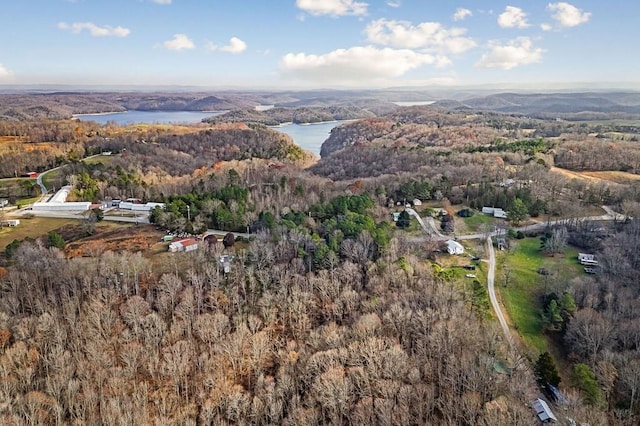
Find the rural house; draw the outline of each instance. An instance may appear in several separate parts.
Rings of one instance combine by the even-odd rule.
[[[461,244],[456,241],[452,240],[447,240],[445,243],[447,251],[450,255],[458,255],[464,253],[464,248]]]

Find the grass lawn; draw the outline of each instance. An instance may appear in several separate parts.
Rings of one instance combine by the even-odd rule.
[[[35,193],[40,194],[40,190],[36,182],[36,179],[26,178],[22,178],[8,178],[0,179],[0,197],[5,198],[10,198],[18,200],[25,200],[24,197]],[[31,201],[22,201],[23,204]]]
[[[43,183],[50,192],[53,188],[56,182],[58,182],[61,171],[62,170],[58,169],[52,171],[45,174],[44,175],[42,179]],[[58,189],[60,188],[55,188]]]
[[[475,212],[475,213],[472,217],[464,218],[460,218],[466,227],[469,233],[473,233],[482,232],[482,225],[492,225],[495,223],[495,219],[491,216],[484,214]]]
[[[480,261],[471,261],[468,255],[453,256],[445,254],[438,257],[437,264],[433,265],[434,271],[437,276],[450,282],[465,293],[468,298],[468,302],[473,310],[477,312],[483,317],[491,320],[494,316],[489,300],[486,281],[488,269],[488,263]],[[462,267],[466,265],[475,265],[476,270],[469,270]],[[480,289],[474,289],[474,281],[478,281],[480,284]],[[467,277],[467,275],[475,275],[475,277]]]
[[[109,166],[113,161],[113,158],[117,156],[115,155],[109,155],[111,156],[104,155],[100,155],[100,156],[84,159],[82,161],[87,164],[91,165],[95,164],[99,164],[101,163],[105,165],[105,166]]]
[[[16,227],[6,227],[0,228],[0,250],[4,250],[6,246],[15,239],[22,240],[27,237],[34,238],[34,239],[47,234],[50,231],[58,229],[67,224],[77,222],[76,220],[70,219],[49,218],[39,217],[35,217],[33,218],[20,218],[20,224]]]
[[[527,346],[539,353],[550,350],[550,339],[543,333],[542,308],[541,299],[544,295],[553,291],[560,293],[572,277],[582,273],[581,267],[576,260],[577,250],[568,247],[564,253],[553,257],[546,256],[540,251],[540,238],[527,238],[512,241],[511,254],[502,253],[498,252],[496,278],[496,289],[504,305],[512,325],[519,333]],[[505,288],[505,265],[510,272],[509,283]],[[537,273],[538,268],[544,268],[551,273],[546,276]]]

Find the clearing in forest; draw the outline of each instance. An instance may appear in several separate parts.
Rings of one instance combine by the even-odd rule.
[[[628,184],[640,181],[640,175],[619,171],[572,171],[556,167],[552,167],[550,171],[558,173],[568,178],[586,180],[592,183],[601,183]]]

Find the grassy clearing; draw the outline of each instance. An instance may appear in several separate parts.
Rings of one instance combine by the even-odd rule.
[[[59,181],[61,173],[61,169],[57,169],[47,173],[42,177],[42,181],[44,185],[48,190],[52,190],[58,181]],[[55,188],[58,189],[60,188]]]
[[[483,226],[490,226],[495,223],[495,219],[491,216],[484,214],[476,212],[472,217],[464,218],[460,218],[469,233],[477,233],[483,231]]]
[[[0,179],[0,198],[6,198],[14,200],[22,200],[21,205],[30,201],[24,201],[26,196],[27,197],[31,198],[32,195],[41,193],[38,186],[37,187],[36,179],[24,178],[7,178],[3,179]]]
[[[60,228],[76,221],[72,219],[64,219],[52,218],[36,217],[34,218],[20,218],[20,224],[16,227],[6,227],[0,228],[0,250],[4,250],[7,245],[15,239],[22,240],[28,237],[35,239],[41,236],[45,235],[49,232]]]
[[[541,299],[544,295],[553,291],[559,293],[563,291],[567,283],[572,277],[582,273],[580,266],[576,260],[577,250],[569,247],[564,254],[553,257],[546,256],[540,251],[540,238],[528,238],[512,242],[511,254],[503,252],[498,254],[496,277],[496,288],[502,300],[513,327],[517,330],[528,347],[538,353],[551,350],[551,341],[543,332],[542,309]],[[537,273],[538,268],[544,268],[551,273],[545,276]],[[508,284],[505,288],[506,275],[504,270],[509,270],[509,279]]]
[[[471,308],[481,316],[487,319],[492,319],[493,315],[487,290],[487,281],[488,263],[480,261],[472,261],[470,255],[466,254],[457,256],[443,254],[438,256],[437,263],[433,265],[435,275],[444,280],[450,282],[464,293]],[[464,269],[465,265],[475,265],[475,270]],[[473,283],[477,281],[479,285]]]
[[[102,155],[94,157],[81,160],[88,165],[103,164],[106,166],[108,166],[112,164],[116,155],[109,155],[111,156],[103,155]]]
[[[552,166],[551,171],[572,179],[578,179],[593,183],[619,184],[626,185],[636,183],[640,180],[640,175],[619,171],[573,171]]]

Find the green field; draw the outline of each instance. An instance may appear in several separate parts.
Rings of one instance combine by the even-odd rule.
[[[77,222],[76,220],[70,219],[47,218],[39,217],[32,218],[19,218],[21,224],[16,227],[6,227],[0,228],[0,250],[4,251],[4,248],[15,239],[22,240],[28,237],[34,239],[46,234],[51,231],[62,227],[67,224]]]
[[[61,173],[61,169],[57,169],[47,173],[42,177],[42,181],[45,187],[50,191],[52,191],[56,185],[59,179]],[[59,187],[54,189],[59,189]]]
[[[521,336],[524,342],[529,348],[538,352],[550,351],[550,340],[543,332],[542,309],[541,298],[551,292],[561,293],[567,286],[570,279],[579,274],[583,273],[581,267],[576,260],[577,250],[568,247],[563,254],[550,257],[543,254],[540,249],[540,238],[527,238],[525,239],[512,241],[511,255],[504,252],[498,252],[496,276],[496,289],[504,305],[513,327]],[[552,274],[545,276],[537,273],[538,268],[544,268]],[[510,271],[508,284],[505,288],[505,268]]]
[[[112,162],[113,164],[113,159],[117,156],[115,155],[108,156],[106,155],[100,155],[95,157],[83,159],[82,161],[87,164],[93,165],[94,164],[99,164],[101,163],[107,166],[109,166]]]
[[[495,219],[493,217],[486,214],[476,212],[472,217],[464,218],[460,218],[465,225],[469,233],[475,233],[482,232],[483,225],[492,225],[495,223]]]
[[[32,198],[36,194],[40,194],[40,191],[35,179],[25,178],[6,178],[4,179],[0,179],[0,198],[6,198],[10,199],[23,200],[26,198]],[[23,204],[30,201],[22,201]]]

